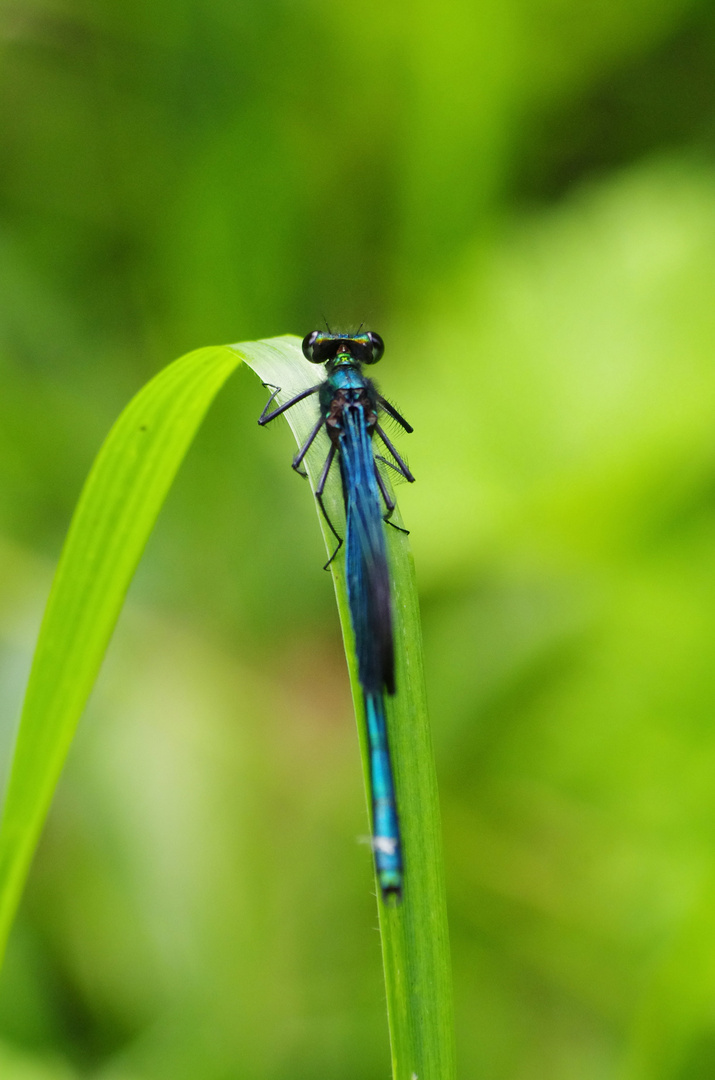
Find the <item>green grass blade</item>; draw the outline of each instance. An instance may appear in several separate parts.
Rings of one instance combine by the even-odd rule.
[[[407,536],[392,529],[387,529],[394,594],[398,695],[388,701],[388,720],[403,838],[405,865],[404,899],[400,907],[387,907],[378,901],[383,949],[394,1080],[453,1080],[454,1064],[451,977],[441,850],[441,835],[436,780],[426,708],[419,614],[414,569]],[[265,383],[283,388],[276,398],[276,405],[323,378],[323,369],[304,360],[298,338],[290,336],[234,346],[246,362]],[[361,695],[357,677],[342,561],[339,556],[331,566],[346,649],[367,780],[367,761]],[[316,421],[315,397],[290,409],[286,417],[300,446]],[[305,462],[313,489],[326,451],[326,442],[318,443]],[[334,520],[341,521],[341,497],[336,475],[324,498]],[[319,513],[327,550],[332,553],[334,541]]]
[[[1,956],[48,809],[79,718],[90,693],[137,564],[175,474],[213,398],[240,361],[237,351],[224,347],[199,349],[175,361],[146,385],[121,414],[100,451],[81,494],[60,559],[39,636],[19,726],[0,829],[0,952]]]

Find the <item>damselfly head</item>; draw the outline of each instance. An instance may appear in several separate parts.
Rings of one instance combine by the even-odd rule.
[[[380,360],[384,352],[384,343],[379,334],[372,332],[353,334],[337,334],[321,331],[313,331],[304,337],[302,349],[305,356],[311,363],[324,363],[335,360],[340,356],[358,363],[373,364]]]

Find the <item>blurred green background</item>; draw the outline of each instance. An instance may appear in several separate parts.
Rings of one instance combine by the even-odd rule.
[[[421,584],[429,694],[443,806],[461,1077],[497,1080],[709,1080],[715,1073],[715,5],[694,0],[505,0],[340,4],[320,0],[6,0],[0,9],[0,742],[6,763],[43,604],[76,497],[103,435],[131,395],[166,362],[198,346],[364,321],[387,339],[380,384],[417,429],[400,443],[419,482],[399,492]],[[0,1075],[11,1080],[376,1080],[390,1074],[379,947],[357,746],[332,591],[309,493],[290,470],[290,434],[255,425],[267,394],[246,370],[221,394],[187,460],[151,540],[58,792],[0,981]]]

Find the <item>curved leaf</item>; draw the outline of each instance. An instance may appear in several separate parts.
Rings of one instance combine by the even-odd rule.
[[[137,394],[115,423],[97,457],[83,489],[60,558],[37,643],[17,735],[0,828],[0,952],[1,956],[51,800],[79,719],[92,688],[134,572],[176,472],[214,396],[241,360],[237,352],[224,346],[193,351],[166,367]]]

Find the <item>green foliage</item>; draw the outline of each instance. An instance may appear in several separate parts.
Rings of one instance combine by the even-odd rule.
[[[712,151],[715,8],[689,0],[582,5],[556,0],[401,5],[161,0],[130,4],[17,0],[0,14],[0,123],[0,748],[5,762],[52,571],[82,482],[104,434],[129,397],[172,357],[210,341],[233,341],[365,321],[387,341],[377,381],[416,428],[401,444],[418,482],[398,491],[421,589],[427,682],[443,813],[460,1075],[498,1080],[697,1080],[714,1072],[712,879],[714,802],[713,403],[715,176]],[[0,991],[0,1070],[111,1080],[315,1080],[376,1080],[390,1071],[369,851],[351,842],[367,830],[337,619],[308,495],[290,469],[289,432],[254,424],[266,397],[249,372],[236,374],[218,398],[168,496],[70,754],[11,939]]]

